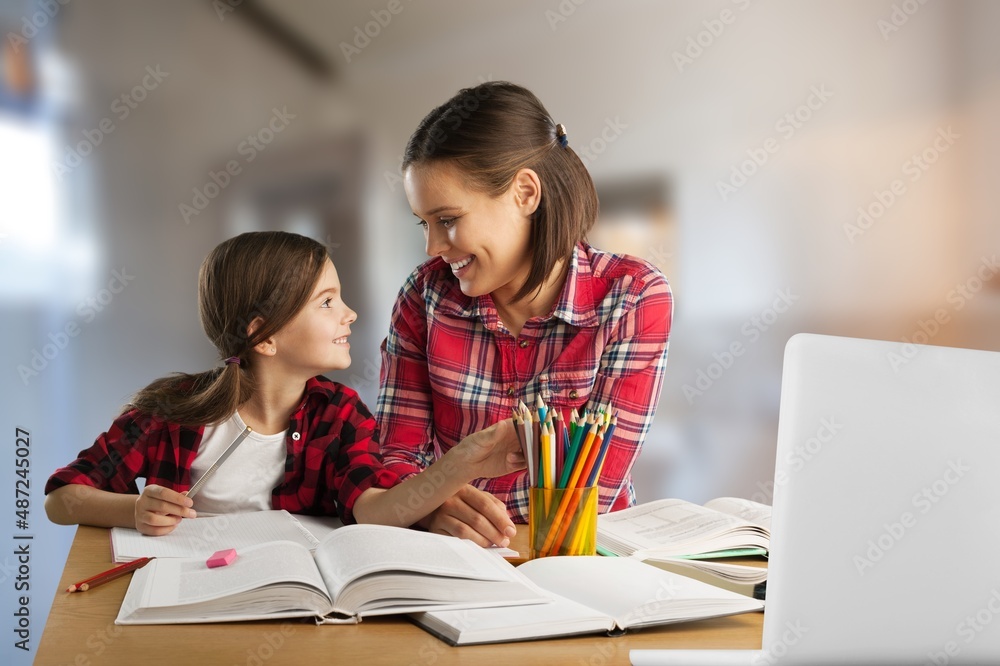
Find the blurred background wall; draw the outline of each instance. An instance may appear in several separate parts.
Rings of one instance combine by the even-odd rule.
[[[783,345],[791,334],[806,331],[999,350],[1000,294],[996,205],[1000,104],[1000,4],[986,0],[611,2],[573,0],[417,3],[383,0],[343,3],[295,0],[64,3],[6,0],[1,7],[0,166],[0,302],[3,353],[0,482],[8,507],[0,538],[33,535],[31,652],[14,649],[7,628],[2,649],[27,664],[37,643],[74,530],[47,524],[42,507],[44,480],[105,429],[132,392],[170,371],[200,371],[219,361],[197,322],[197,266],[216,243],[248,229],[289,229],[325,242],[340,272],[346,300],[358,311],[352,368],[337,375],[375,405],[379,351],[397,289],[425,254],[401,187],[399,164],[404,143],[422,116],[463,87],[501,78],[525,85],[540,97],[592,172],[604,205],[594,244],[640,255],[661,267],[673,284],[677,308],[664,391],[635,476],[640,502],[670,495],[696,501],[727,494],[769,501]],[[30,432],[30,508],[24,528],[15,514],[16,427]],[[16,562],[0,555],[0,587],[6,607],[14,607]]]

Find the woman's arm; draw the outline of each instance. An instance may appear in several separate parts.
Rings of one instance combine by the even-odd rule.
[[[359,522],[406,526],[412,525],[430,514],[458,493],[465,496],[468,482],[476,478],[501,476],[523,468],[525,464],[511,419],[507,419],[467,437],[420,473],[389,489],[369,487],[354,501],[354,516]],[[494,544],[506,546],[516,531],[505,510],[500,518],[491,520],[480,513],[483,521],[475,520],[469,533],[454,535],[470,538],[484,546]],[[477,501],[474,493],[469,495],[473,504]]]

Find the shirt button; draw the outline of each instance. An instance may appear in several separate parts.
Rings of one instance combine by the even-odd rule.
[[[515,393],[515,390],[513,385],[512,385],[507,388],[507,389],[506,393],[508,397],[514,397]]]
[[[569,395],[570,399],[575,399],[578,397],[578,393],[576,389],[571,389]]]
[[[299,432],[293,432],[292,435],[292,439],[296,441],[300,440],[301,436]]]
[[[519,343],[520,348],[525,349],[529,344],[530,343],[526,340],[522,339]]]

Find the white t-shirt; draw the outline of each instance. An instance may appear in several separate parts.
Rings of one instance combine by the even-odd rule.
[[[230,456],[215,472],[194,497],[194,509],[201,515],[267,510],[271,509],[271,492],[283,479],[287,452],[285,442],[286,432],[268,435],[251,432]],[[243,431],[246,426],[237,411],[233,416],[218,425],[205,427],[202,441],[192,465],[190,477],[193,486]]]

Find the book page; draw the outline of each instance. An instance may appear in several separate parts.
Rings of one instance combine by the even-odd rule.
[[[142,601],[137,606],[144,608],[186,605],[232,596],[239,593],[271,585],[288,585],[297,583],[314,588],[327,597],[324,584],[308,549],[294,542],[278,541],[238,550],[237,560],[226,566],[209,568],[203,559],[175,558],[155,559],[144,567],[145,588],[142,592]]]
[[[703,505],[707,508],[734,516],[762,527],[770,532],[772,507],[764,504],[741,498],[724,497],[713,499]]]
[[[419,573],[470,579],[501,581],[520,580],[510,564],[471,542],[441,535],[401,528],[376,525],[349,525],[334,531],[317,548],[315,557],[319,569],[333,598],[351,581],[364,575],[380,571],[411,571]]]
[[[707,617],[764,608],[762,602],[688,577],[661,570],[634,559],[593,556],[562,556],[536,559],[520,565],[518,570],[542,588],[612,617],[620,628]]]
[[[128,562],[141,557],[174,558],[181,557],[206,559],[217,551],[231,548],[240,549],[271,541],[292,541],[312,550],[319,542],[286,511],[280,510],[218,515],[210,517],[182,520],[171,533],[161,536],[146,536],[133,529],[117,527],[111,529],[112,549],[115,562]]]
[[[730,515],[677,499],[664,499],[599,516],[598,521],[598,544],[619,555],[631,555],[633,551],[657,549],[662,554],[684,554],[755,545],[767,547],[767,539],[761,528]]]

